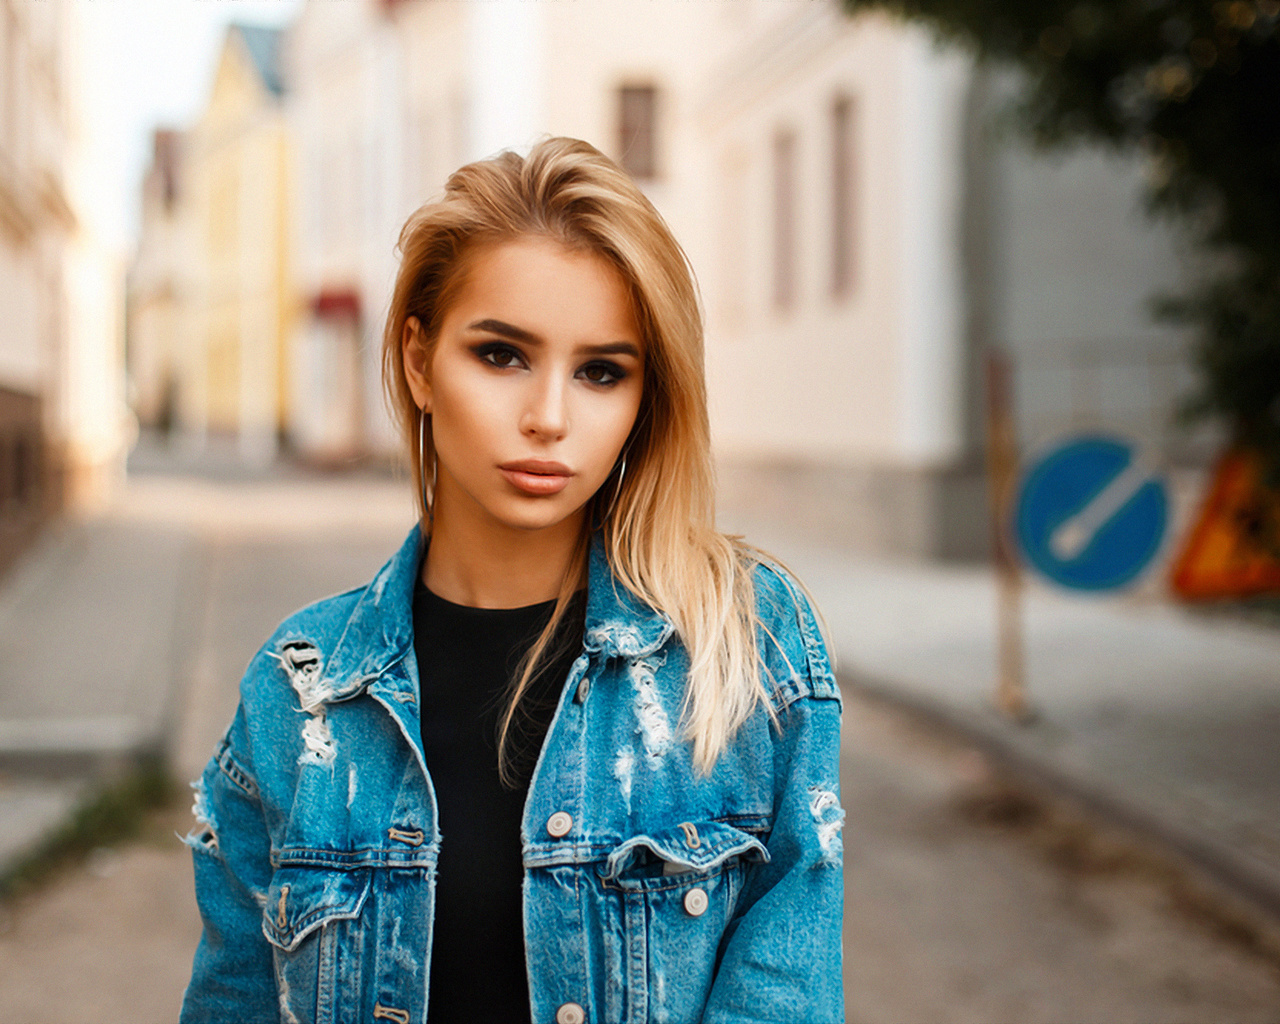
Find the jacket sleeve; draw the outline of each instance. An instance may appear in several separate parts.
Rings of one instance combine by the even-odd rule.
[[[262,929],[266,891],[271,881],[270,843],[258,790],[251,774],[242,766],[245,729],[243,704],[199,781],[195,783],[197,828],[186,840],[193,852],[196,896],[203,922],[203,933],[195,955],[191,980],[185,994],[180,1019],[184,1024],[232,1020],[246,1024],[280,1021],[272,954]]]
[[[787,586],[796,629],[787,637],[776,631],[778,645],[786,655],[786,682],[778,688],[783,702],[774,734],[774,818],[767,844],[769,860],[750,869],[735,919],[730,923],[721,947],[721,958],[704,1015],[704,1022],[808,1022],[822,1024],[843,1021],[842,946],[843,885],[842,830],[844,815],[839,802],[840,695],[811,609],[801,594]]]

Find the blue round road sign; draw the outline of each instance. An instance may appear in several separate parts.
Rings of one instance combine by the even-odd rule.
[[[1123,441],[1103,436],[1076,437],[1048,452],[1027,472],[1020,490],[1016,518],[1017,541],[1027,561],[1050,579],[1069,587],[1086,590],[1103,590],[1121,587],[1133,580],[1147,565],[1159,549],[1167,525],[1168,502],[1164,480]]]

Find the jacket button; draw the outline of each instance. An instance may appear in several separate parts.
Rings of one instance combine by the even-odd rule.
[[[556,1024],[584,1024],[586,1018],[584,1009],[578,1003],[568,1002],[558,1008],[555,1018]]]
[[[585,703],[590,691],[591,685],[589,677],[584,677],[577,686],[576,697],[578,703]]]
[[[546,830],[553,838],[560,838],[568,834],[573,825],[573,818],[566,811],[557,811],[550,816],[546,824]],[[576,1006],[576,1004],[565,1004],[571,1006]]]
[[[708,908],[708,898],[706,892],[700,888],[695,888],[686,893],[683,902],[684,908],[689,915],[695,917],[701,916]]]

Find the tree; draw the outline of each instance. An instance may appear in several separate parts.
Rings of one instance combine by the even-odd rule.
[[[1147,198],[1151,212],[1184,219],[1199,243],[1218,257],[1206,262],[1215,268],[1190,293],[1161,300],[1158,313],[1196,326],[1200,384],[1188,410],[1225,417],[1237,441],[1263,449],[1275,479],[1280,481],[1280,0],[1081,0],[843,0],[849,12],[877,8],[929,24],[942,35],[965,43],[983,59],[1020,67],[1028,83],[1018,111],[1035,140],[1048,147],[1089,141],[1147,153],[1155,165]]]

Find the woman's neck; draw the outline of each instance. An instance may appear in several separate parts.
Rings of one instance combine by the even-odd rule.
[[[430,543],[421,573],[423,583],[432,593],[456,604],[480,608],[519,608],[553,599],[558,595],[565,573],[572,567],[582,526],[581,516],[574,516],[554,526],[535,531],[479,530],[450,522],[447,517],[437,517],[432,526]]]

